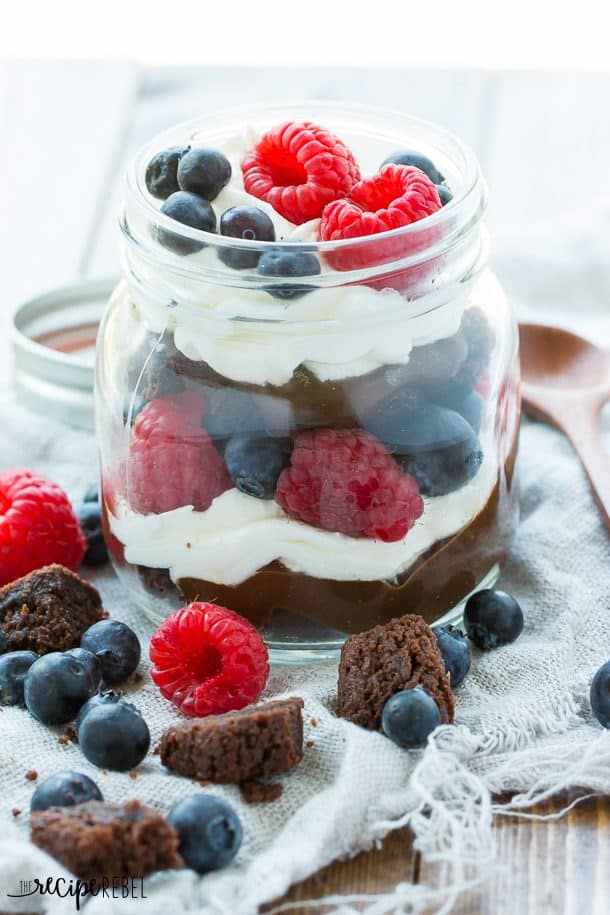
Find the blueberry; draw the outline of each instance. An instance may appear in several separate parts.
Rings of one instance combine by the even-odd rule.
[[[290,440],[275,438],[262,438],[246,435],[235,435],[229,441],[225,450],[225,461],[230,475],[236,487],[242,492],[260,499],[273,499],[278,478],[282,470],[288,465],[293,446]]]
[[[208,202],[195,194],[183,191],[178,191],[167,198],[161,209],[162,213],[182,224],[197,229],[210,232],[216,231],[216,217],[214,211]],[[205,243],[181,236],[165,229],[155,227],[155,236],[162,245],[180,255],[187,255],[201,250],[205,247]]]
[[[436,640],[444,661],[445,669],[450,675],[450,683],[453,690],[463,682],[471,667],[470,649],[463,633],[451,626],[446,626],[434,629]]]
[[[412,150],[398,151],[386,159],[381,166],[392,163],[402,165],[415,166],[425,173],[435,185],[441,185],[444,181],[444,177],[429,158],[422,154]]]
[[[453,198],[453,195],[449,189],[446,184],[438,184],[436,187],[437,192],[438,192],[441,204],[444,208]]]
[[[459,387],[446,385],[444,390],[433,397],[435,404],[453,410],[461,415],[477,434],[480,429],[485,407],[485,401],[477,391],[466,391]]]
[[[101,565],[108,561],[108,554],[103,533],[100,506],[98,502],[84,502],[76,511],[81,529],[87,541],[87,549],[83,561],[84,565],[93,566]]]
[[[47,778],[38,785],[32,796],[30,807],[31,812],[45,810],[51,807],[70,807],[93,800],[100,801],[104,800],[99,788],[92,779],[81,773],[70,771],[61,771]]]
[[[438,706],[434,699],[421,686],[398,692],[387,701],[382,711],[382,729],[384,734],[399,746],[410,749],[424,746],[428,737],[440,723],[440,714]]]
[[[285,248],[273,248],[261,255],[256,271],[262,276],[275,277],[292,277],[315,276],[320,274],[321,270],[319,261],[313,253],[298,250],[289,250]],[[266,287],[266,291],[271,295],[278,298],[289,299],[301,296],[316,287],[304,284],[283,286],[279,285]]]
[[[61,724],[73,720],[82,706],[100,687],[100,679],[95,675],[94,667],[86,658],[67,652],[53,652],[37,659],[27,673],[24,690],[25,704],[32,715],[44,724]]]
[[[473,307],[467,309],[464,313],[459,331],[467,343],[467,357],[452,381],[454,387],[472,391],[487,365],[495,340],[495,335],[489,319],[481,308]]]
[[[231,805],[219,798],[204,794],[198,794],[186,798],[174,804],[166,817],[179,836],[179,853],[187,866],[201,874],[224,867],[235,857],[241,845],[243,832],[240,820]]]
[[[516,640],[523,630],[524,622],[523,614],[520,606],[512,596],[503,591],[496,589],[485,589],[472,594],[466,604],[464,611],[464,623],[467,634],[471,641],[481,649],[486,650],[508,644]]]
[[[0,705],[25,707],[24,692],[24,683],[27,673],[33,664],[38,660],[38,656],[32,651],[17,651],[4,654],[0,658]]]
[[[103,671],[100,659],[92,652],[82,647],[77,647],[64,652],[71,657],[82,662],[87,668],[92,679],[101,686],[103,676]]]
[[[94,765],[116,771],[127,771],[137,767],[147,754],[150,746],[150,735],[148,727],[142,715],[128,703],[120,700],[114,703],[101,704],[89,711],[83,719],[78,731],[79,745],[86,759]]]
[[[220,152],[212,149],[202,148],[188,150],[182,157],[179,163],[177,173],[178,184],[181,190],[198,195],[208,201],[214,200],[230,179],[232,170],[229,160]]]
[[[87,489],[84,495],[83,500],[84,503],[90,503],[99,502],[99,487],[97,483],[90,485]]]
[[[259,208],[247,206],[235,206],[227,210],[221,215],[220,224],[220,233],[224,236],[247,240],[271,242],[275,241],[275,229],[271,218]],[[220,260],[228,266],[235,269],[243,269],[257,267],[261,252],[235,248],[219,248],[217,253]]]
[[[590,691],[590,700],[593,713],[603,728],[610,728],[610,661],[608,661],[598,670],[593,679]]]
[[[131,628],[122,622],[112,619],[104,619],[92,625],[83,635],[81,639],[81,646],[96,655],[101,663],[105,683],[111,685],[123,681],[135,671],[140,660],[141,648],[138,638]]]
[[[77,734],[84,719],[89,712],[98,707],[122,702],[135,712],[141,714],[135,705],[126,702],[120,692],[110,691],[104,691],[96,694],[84,704],[80,710],[76,719],[75,726]]]
[[[160,199],[164,199],[179,190],[177,178],[177,171],[180,160],[191,147],[171,147],[156,154],[149,162],[145,174],[145,183],[150,194]]]
[[[461,334],[457,333],[453,335],[429,344],[414,347],[409,354],[408,363],[401,365],[388,366],[385,371],[389,381],[397,388],[405,385],[440,386],[444,383],[451,385],[453,378],[462,365],[467,356],[468,350],[467,343]]]
[[[251,434],[256,433],[260,435],[265,433],[265,422],[250,393],[242,389],[229,387],[215,388],[205,388],[204,395],[206,409],[203,418],[203,425],[216,444],[227,439],[238,431]]]
[[[154,340],[145,350],[145,361],[136,383],[144,397],[144,402],[170,395],[183,392],[186,388],[185,380],[180,374],[176,373],[173,359],[177,353],[171,332],[166,331],[163,336]],[[136,402],[133,416],[140,405]]]
[[[411,395],[408,389],[401,389],[384,400],[362,419],[364,427],[379,438],[394,455],[399,464],[417,480],[421,494],[428,496],[437,496],[446,494],[462,487],[475,475],[483,460],[483,454],[479,440],[469,423],[456,412],[431,404],[413,408]]]

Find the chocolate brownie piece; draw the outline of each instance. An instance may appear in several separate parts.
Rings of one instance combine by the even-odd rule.
[[[156,568],[139,565],[137,569],[140,579],[147,591],[161,598],[169,598],[182,599],[181,593],[170,577],[169,569]]]
[[[303,746],[302,698],[291,697],[221,715],[212,716],[183,725],[167,729],[162,736],[159,750],[163,764],[174,773],[196,779],[228,784],[236,784],[255,779],[265,778],[288,771],[301,761]]]
[[[281,783],[277,782],[266,783],[256,780],[252,780],[241,783],[240,787],[241,795],[246,803],[252,805],[262,803],[270,803],[278,799],[283,794],[283,787]]]
[[[7,585],[0,589],[0,626],[6,634],[9,651],[32,650],[40,655],[55,651],[63,651],[78,645],[84,631],[105,616],[100,595],[94,587],[66,568],[58,564],[53,564],[31,573]]]
[[[399,691],[421,685],[437,702],[443,724],[453,721],[454,699],[449,680],[434,634],[421,616],[406,615],[389,623],[349,637],[343,647],[339,666],[338,695],[339,715],[367,729],[379,729],[384,705],[389,698]]]
[[[171,358],[169,363],[172,371],[177,375],[186,377],[192,380],[209,382],[219,387],[222,387],[227,384],[227,379],[213,369],[204,360],[194,360],[190,359],[180,351],[177,350]]]
[[[174,829],[162,815],[135,800],[122,804],[91,801],[71,807],[53,807],[33,813],[30,818],[31,838],[33,843],[59,861],[76,876],[89,880],[118,877],[143,877],[157,871],[184,867],[178,852],[179,840]]]

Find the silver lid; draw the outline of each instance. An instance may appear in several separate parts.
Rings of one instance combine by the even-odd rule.
[[[11,324],[14,387],[21,401],[32,409],[75,427],[90,430],[94,429],[93,400],[95,350],[97,333],[102,315],[116,279],[107,279],[77,283],[54,290],[26,301],[16,309]]]

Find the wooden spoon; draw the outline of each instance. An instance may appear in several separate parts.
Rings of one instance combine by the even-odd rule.
[[[610,397],[610,355],[585,339],[560,328],[533,324],[521,324],[519,328],[523,403],[526,412],[535,418],[545,420],[558,428],[568,437],[579,456],[590,481],[593,493],[606,527],[610,532],[610,460],[602,444],[599,431],[599,413],[602,406]]]

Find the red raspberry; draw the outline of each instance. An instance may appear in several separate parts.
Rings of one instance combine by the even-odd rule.
[[[320,216],[325,205],[349,193],[354,183],[360,179],[360,171],[352,153],[344,143],[331,132],[309,121],[284,123],[268,131],[241,163],[245,191],[267,202],[279,213],[292,223],[299,224]]]
[[[151,400],[139,413],[134,424],[134,435],[141,440],[149,440],[153,438],[176,439],[181,439],[185,437],[196,438],[202,427],[202,420],[206,407],[205,402],[199,393],[190,390],[181,393],[169,395],[163,398]]]
[[[420,169],[410,166],[389,164],[382,167],[379,173],[356,184],[345,198],[331,202],[324,208],[319,228],[319,236],[321,241],[335,241],[365,237],[407,226],[428,216],[441,208],[441,203],[436,187]],[[432,239],[425,236],[416,240],[401,238],[373,242],[369,245],[358,246],[358,250],[333,252],[328,259],[334,268],[340,270],[358,269],[394,260],[424,248]]]
[[[290,466],[282,471],[276,488],[276,500],[289,515],[314,526],[356,537],[363,536],[384,541],[394,541],[403,538],[423,511],[423,503],[415,479],[402,471],[380,441],[364,430],[318,428],[301,432],[297,437]]]
[[[214,499],[232,485],[224,462],[201,423],[205,405],[199,393],[189,391],[149,402],[139,414],[134,425],[128,461],[123,473],[129,503],[135,511],[145,514],[166,512],[185,505],[192,505],[196,511],[205,511]]]
[[[0,587],[32,571],[54,563],[59,563],[74,571],[78,568],[86,551],[86,542],[68,497],[58,485],[42,476],[26,470],[14,469],[0,473]]]
[[[262,692],[269,674],[268,652],[260,634],[250,622],[233,611],[211,603],[195,602],[172,613],[153,634],[150,645],[150,659],[153,663],[152,678],[164,696],[176,705],[184,714],[198,717],[222,713],[241,708],[255,701]]]

